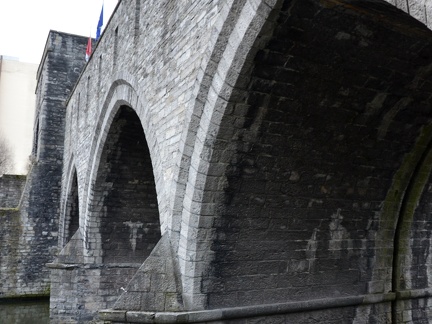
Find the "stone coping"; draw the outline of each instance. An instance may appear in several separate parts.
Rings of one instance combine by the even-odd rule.
[[[73,263],[62,263],[56,262],[54,263],[47,263],[44,265],[48,268],[52,269],[56,269],[71,270],[79,268],[82,269],[97,269],[118,268],[134,268],[138,269],[142,265],[139,263],[117,263],[95,264]]]
[[[197,323],[226,320],[231,319],[253,317],[276,315],[333,308],[390,302],[396,299],[396,293],[387,293],[385,294],[375,294],[319,299],[304,301],[249,306],[197,311],[177,312],[155,312],[133,311],[108,309],[99,311],[99,316],[101,320],[124,323]]]

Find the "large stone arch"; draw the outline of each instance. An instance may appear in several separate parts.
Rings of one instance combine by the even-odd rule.
[[[399,181],[395,181],[388,195],[389,199],[386,203],[387,210],[392,209],[390,197],[401,195],[398,218],[395,227],[392,275],[392,288],[397,294],[397,299],[393,302],[392,313],[392,322],[399,322],[409,320],[413,322],[417,322],[429,319],[428,310],[431,306],[430,295],[432,279],[431,272],[432,265],[431,261],[432,233],[429,219],[431,207],[432,144],[432,124],[428,124],[423,130],[411,152],[406,157],[396,176]],[[398,193],[402,184],[406,187],[403,193]],[[415,309],[407,315],[406,309]]]
[[[252,43],[259,38],[262,24],[251,33],[248,45],[236,43],[243,49],[230,63],[223,66],[212,82],[196,132],[196,140],[192,149],[182,218],[179,255],[183,276],[183,296],[189,307],[220,308],[243,304],[259,304],[253,285],[261,281],[275,291],[264,293],[266,301],[280,302],[328,297],[337,291],[343,295],[383,294],[376,300],[387,301],[394,297],[385,295],[391,288],[392,257],[388,257],[388,250],[393,251],[393,239],[403,195],[391,202],[393,210],[389,213],[387,193],[392,191],[396,182],[398,194],[406,192],[408,182],[401,184],[397,176],[404,159],[409,155],[422,128],[430,122],[428,98],[431,93],[426,81],[431,69],[427,60],[430,55],[430,33],[406,16],[383,2],[376,1],[376,6],[330,1],[318,3],[296,1],[282,4],[283,19],[279,18],[278,25],[289,24],[291,35],[284,34],[282,27],[275,29],[275,36],[257,55]],[[219,280],[218,273],[228,268],[216,269],[222,260],[238,252],[243,263],[261,230],[267,231],[266,240],[280,235],[280,244],[275,246],[276,261],[264,255],[252,257],[252,261],[262,261],[261,268],[250,271],[244,263],[230,269],[232,281]],[[306,21],[316,17],[317,11],[329,26],[334,15],[359,29],[353,31],[333,27],[334,35],[330,36],[330,28],[315,29],[316,36],[329,39],[329,47],[317,47],[312,35],[298,26],[309,28]],[[276,213],[276,207],[290,213],[291,223],[280,214],[271,224],[263,217],[254,218],[272,198],[275,206],[267,208]],[[277,138],[283,151],[275,161],[285,180],[280,180],[265,159],[276,153],[269,148]],[[292,276],[280,286],[265,272],[266,262],[269,268]],[[240,209],[227,211],[234,201],[248,215],[243,221],[232,216],[240,214]],[[365,316],[370,320],[380,312],[388,315],[388,310],[375,310],[350,316]],[[322,284],[320,288],[295,283],[303,274],[308,281]],[[249,76],[231,84],[225,77],[250,72]],[[308,52],[286,46],[290,42],[311,45]],[[335,266],[344,269],[350,262],[363,272],[347,268],[346,272],[333,272]],[[292,254],[281,255],[283,241],[292,241],[288,249]],[[273,187],[258,175],[266,171],[275,183]],[[404,170],[406,179],[410,179],[417,162],[411,161],[410,171]],[[340,45],[344,50],[355,48],[347,57],[336,49]],[[243,244],[243,252],[229,250],[236,243]],[[318,99],[308,97],[311,91],[322,91]],[[301,231],[304,220],[309,220],[310,228]],[[299,73],[307,71],[310,77],[300,80]],[[377,16],[385,17],[383,25],[377,24]],[[338,114],[325,113],[324,107],[335,110]],[[411,44],[412,51],[402,51],[407,43]],[[239,272],[253,281],[235,279],[240,277]],[[376,46],[376,52],[364,50],[369,46]],[[213,300],[207,298],[213,293],[221,295]],[[269,226],[274,226],[273,236],[268,232]],[[188,255],[195,255],[193,262],[188,262]],[[358,64],[367,71],[363,76]],[[331,66],[343,67],[333,72]],[[259,192],[266,185],[268,193]],[[386,55],[396,59],[384,61]],[[262,237],[258,244],[266,244]],[[265,28],[261,33],[269,35]],[[241,291],[243,300],[237,295]]]
[[[206,73],[197,88],[200,95],[195,106],[182,138],[183,151],[181,160],[184,165],[180,164],[180,175],[178,179],[177,192],[182,198],[182,213],[181,222],[176,221],[176,205],[174,206],[173,229],[180,231],[178,246],[179,263],[182,275],[183,299],[186,309],[201,309],[206,307],[206,297],[200,291],[201,281],[209,257],[207,249],[201,248],[207,244],[209,236],[205,233],[205,229],[209,229],[209,224],[205,225],[207,217],[199,217],[212,209],[208,204],[203,204],[202,197],[205,180],[209,165],[211,146],[214,142],[221,119],[228,103],[227,99],[232,95],[234,85],[242,82],[243,73],[247,73],[255,53],[271,34],[273,19],[271,15],[273,8],[278,7],[278,1],[261,1],[254,3],[246,1],[237,6],[228,7],[232,12],[227,13],[227,23],[221,18],[221,30],[216,44],[224,49],[216,48],[210,57],[209,64],[205,69]],[[190,253],[195,255],[194,259],[189,258]],[[199,234],[202,239],[197,239]],[[263,28],[266,23],[267,28]]]
[[[411,16],[423,23],[430,29],[432,26],[432,21],[431,17],[432,11],[432,2],[429,0],[420,1],[418,0],[408,0],[404,1],[392,0],[385,0],[389,3],[406,12]]]
[[[213,85],[217,80],[212,79],[220,77],[215,75],[219,64],[225,63],[223,53],[229,50],[239,44],[229,44],[228,42],[238,20],[241,16],[242,9],[247,1],[243,0],[241,1],[227,1],[223,6],[214,28],[217,33],[215,38],[211,43],[205,54],[206,59],[202,61],[201,72],[198,76],[194,85],[192,95],[198,95],[194,98],[194,104],[193,109],[186,111],[185,128],[182,134],[180,142],[180,152],[178,161],[179,169],[176,179],[176,186],[175,197],[173,203],[173,213],[170,225],[170,231],[173,238],[173,244],[178,245],[183,207],[184,196],[188,179],[190,163],[193,150],[195,143],[200,121],[209,92]],[[227,64],[233,63],[231,62],[226,62]]]

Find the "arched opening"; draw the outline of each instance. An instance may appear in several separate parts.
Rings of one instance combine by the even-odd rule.
[[[103,148],[96,180],[93,200],[98,207],[96,215],[99,219],[103,263],[141,263],[145,260],[161,237],[158,205],[150,153],[140,120],[134,110],[126,106],[122,106],[114,117]]]
[[[65,222],[64,226],[65,230],[64,234],[65,242],[63,243],[67,244],[75,233],[79,228],[79,208],[78,187],[78,183],[76,170],[74,170],[73,175],[72,183],[71,185],[70,192],[67,199],[66,206]]]
[[[32,157],[33,159],[37,159],[38,154],[39,140],[39,118],[36,123],[35,131],[34,132],[33,136],[34,136],[33,140],[32,153]]]
[[[422,127],[430,121],[430,88],[414,86],[428,83],[430,50],[430,31],[390,5],[378,2],[370,10],[360,3],[348,4],[342,1],[330,8],[316,1],[284,1],[273,37],[256,55],[247,87],[235,91],[222,119],[216,140],[207,141],[214,144],[204,190],[202,214],[217,216],[211,221],[205,219],[205,225],[211,224],[214,237],[210,250],[214,257],[202,283],[201,291],[208,296],[208,308],[213,308],[304,300],[368,294],[386,293],[391,290],[391,252],[397,214],[383,209],[395,174],[414,145]],[[382,21],[374,19],[380,15],[387,18]]]

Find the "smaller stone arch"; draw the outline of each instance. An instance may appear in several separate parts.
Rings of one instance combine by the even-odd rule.
[[[140,120],[147,145],[151,150],[151,161],[154,174],[155,183],[160,212],[166,209],[162,206],[167,202],[161,196],[163,193],[160,187],[160,176],[161,172],[160,167],[159,154],[160,150],[158,141],[155,137],[151,128],[149,112],[144,103],[143,99],[139,97],[136,91],[136,81],[134,77],[126,73],[119,72],[114,79],[114,81],[109,88],[103,101],[104,102],[97,118],[90,150],[89,155],[88,167],[84,178],[88,179],[84,184],[84,194],[82,204],[84,209],[83,238],[85,245],[85,254],[88,262],[98,262],[100,255],[94,255],[95,248],[95,244],[99,244],[98,234],[93,232],[92,222],[93,220],[91,211],[89,211],[89,199],[93,194],[96,176],[100,161],[104,143],[106,141],[108,130],[116,114],[122,105],[132,107]],[[164,215],[160,215],[161,228],[164,228]]]
[[[74,167],[73,171],[66,201],[65,208],[63,227],[63,246],[68,243],[77,230],[79,230],[79,203],[78,184],[77,173]]]
[[[104,131],[105,137],[99,153],[99,159],[92,188],[91,197],[88,201],[87,237],[90,249],[98,258],[94,261],[104,263],[129,263],[140,264],[145,260],[161,237],[157,196],[150,153],[140,119],[134,110],[126,105],[120,105],[111,119]]]
[[[86,210],[82,232],[83,256],[84,263],[94,265],[99,269],[95,279],[98,283],[98,295],[102,296],[97,308],[101,309],[112,306],[117,297],[121,295],[125,288],[161,239],[161,228],[155,179],[153,166],[148,143],[140,118],[136,111],[124,100],[116,98],[113,105],[102,114],[97,127],[99,127],[95,137],[93,159],[89,167],[88,192],[88,197],[83,208]]]

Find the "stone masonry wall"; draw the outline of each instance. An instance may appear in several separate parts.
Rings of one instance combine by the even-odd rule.
[[[57,32],[51,32],[48,38],[43,59],[43,63],[39,68],[38,75],[36,116],[38,132],[35,142],[34,162],[29,178],[28,192],[20,209],[23,221],[27,226],[32,235],[26,243],[30,251],[29,257],[22,260],[19,273],[25,285],[30,285],[43,282],[45,287],[49,284],[49,271],[44,265],[52,261],[57,251],[58,225],[60,182],[62,171],[62,161],[64,138],[64,102],[72,89],[85,63],[82,54],[86,45],[86,38]]]
[[[231,101],[237,104],[233,122],[250,128],[262,107],[258,104],[267,94],[277,97],[276,109],[263,119],[266,136],[259,137],[259,141],[239,140],[230,161],[225,159],[222,173],[212,170],[205,184],[226,186],[223,201],[216,200],[219,210],[208,232],[198,232],[201,225],[190,226],[190,211],[201,215],[213,208],[204,199],[202,211],[177,209],[176,200],[187,194],[196,202],[202,198],[185,191],[182,163],[188,163],[195,140],[206,143],[212,152],[224,152],[224,142],[230,133],[216,131],[224,140],[213,147],[207,136],[190,139],[186,133],[200,122],[202,105],[216,93],[208,90],[208,78],[214,81],[214,85],[226,81],[218,80],[226,63],[219,52],[229,43],[227,53],[236,41],[229,33],[236,24],[236,34],[246,22],[236,20],[248,6],[256,9],[261,5],[268,8],[278,7],[275,1],[191,1],[186,3],[122,0],[84,73],[81,75],[87,38],[51,31],[39,73],[37,109],[35,125],[34,164],[26,183],[22,177],[6,175],[0,178],[0,297],[48,294],[48,271],[43,264],[50,262],[57,253],[58,221],[65,218],[61,190],[63,197],[71,168],[76,167],[82,237],[86,251],[81,261],[91,263],[100,259],[102,243],[88,229],[97,226],[88,218],[87,198],[93,195],[93,186],[108,130],[115,114],[123,104],[135,110],[140,118],[152,162],[155,189],[152,181],[151,196],[156,192],[162,233],[170,231],[175,252],[181,251],[186,241],[212,242],[211,266],[205,278],[186,267],[179,268],[181,278],[196,277],[202,282],[199,290],[193,290],[192,295],[207,295],[206,302],[188,305],[187,307],[221,307],[242,304],[259,304],[260,298],[253,296],[245,302],[245,293],[252,291],[247,280],[239,284],[238,271],[246,271],[251,285],[269,274],[265,268],[279,273],[266,281],[280,289],[281,281],[277,277],[297,263],[296,271],[307,266],[324,273],[337,264],[340,269],[347,260],[340,257],[347,248],[351,263],[359,250],[349,245],[358,244],[365,234],[358,231],[358,225],[373,234],[375,221],[385,227],[389,221],[372,218],[381,213],[386,214],[380,208],[388,202],[382,199],[418,136],[416,131],[428,123],[423,114],[430,112],[425,98],[429,96],[428,68],[420,61],[429,57],[428,49],[421,48],[426,43],[414,39],[405,58],[403,55],[406,46],[388,56],[397,58],[374,68],[372,77],[360,86],[368,91],[358,93],[366,102],[350,102],[351,108],[367,106],[366,118],[375,115],[381,109],[384,118],[377,135],[384,137],[388,135],[393,138],[380,142],[375,151],[385,152],[386,159],[379,159],[379,154],[367,149],[375,125],[357,122],[354,127],[361,129],[356,136],[367,130],[357,154],[354,170],[375,168],[374,174],[354,179],[330,169],[349,170],[339,161],[338,154],[348,154],[338,141],[329,151],[335,150],[336,162],[322,152],[328,143],[320,143],[312,132],[324,115],[284,116],[284,119],[273,120],[282,107],[289,109],[294,106],[281,104],[292,89],[288,85],[291,81],[300,89],[295,70],[286,71],[287,62],[297,55],[306,59],[315,47],[285,52],[287,43],[300,47],[310,40],[305,34],[313,7],[299,9],[301,19],[290,21],[290,36],[283,32],[258,56],[256,62],[272,61],[270,69],[257,67],[249,84],[251,96]],[[309,241],[307,255],[320,254],[321,260],[307,259],[288,263],[268,259],[268,255],[249,264],[250,249],[268,219],[276,214],[278,207],[266,208],[266,217],[239,217],[242,213],[257,212],[256,203],[261,206],[259,194],[265,191],[273,197],[275,191],[310,199],[315,207],[307,211],[300,204],[288,212],[298,218],[323,221],[309,232],[295,233],[300,239]],[[403,279],[394,290],[427,291],[430,274],[430,229],[427,224],[429,188],[416,195],[422,208],[410,211],[411,201],[401,197],[401,219],[411,226],[396,225],[396,238],[403,237],[392,256],[404,261],[396,271],[401,271]],[[102,301],[100,305],[111,306],[125,285],[123,273],[132,278],[135,267],[120,270],[110,268],[71,272],[72,293],[81,292],[81,300],[90,305]],[[279,173],[290,174],[284,183],[268,185],[265,179],[253,178],[257,168],[265,171],[269,143],[284,147],[286,143],[280,137],[290,138],[289,149],[272,162],[281,165],[293,156],[304,164],[311,152],[322,163],[297,166],[301,172],[286,164],[283,172],[273,167],[267,176],[276,178]],[[429,300],[397,301],[401,305],[395,315],[401,322],[418,321],[430,317]],[[432,1],[386,1],[405,11],[430,28]],[[367,276],[373,280],[357,282],[359,292],[378,292],[388,284],[389,264],[379,270],[367,268]],[[335,35],[338,41],[355,41],[351,32],[361,38],[359,45],[367,46],[371,25],[362,25],[354,31],[341,31]],[[89,275],[96,277],[98,297],[82,293]],[[311,168],[320,179],[326,174],[319,192],[310,192]],[[368,259],[379,258],[379,249],[392,250],[393,246],[376,247],[367,242]],[[385,321],[389,308],[368,310],[369,316]],[[308,143],[321,149],[296,153],[298,143]],[[199,252],[186,249],[183,258],[201,262]],[[335,115],[325,121],[337,126],[345,126],[350,113],[344,111],[345,121],[335,120]],[[320,80],[312,78],[314,66],[309,69],[309,80],[319,81],[303,87],[311,94]],[[66,287],[61,270],[52,270],[59,286]],[[272,220],[271,226],[284,226],[287,220],[281,215]],[[379,12],[383,7],[380,1],[367,1],[369,7]],[[288,233],[271,232],[281,246]],[[328,242],[329,251],[315,250],[318,242]],[[336,79],[326,78],[330,85],[324,91],[333,92]],[[380,160],[384,167],[379,168],[364,157]],[[234,298],[227,298],[226,287],[236,290]],[[383,82],[390,70],[395,84]],[[321,233],[322,226],[330,228],[330,239]],[[294,5],[278,3],[293,14]],[[266,302],[282,299],[271,292]],[[409,54],[420,57],[411,67]],[[343,209],[335,209],[335,202],[343,199]],[[307,132],[293,131],[299,122]],[[330,8],[337,2],[331,0],[322,2]],[[221,182],[211,180],[218,173],[223,178]],[[306,290],[296,296],[312,297]],[[84,314],[86,321],[97,307]],[[339,94],[349,98],[345,86]],[[347,190],[344,197],[330,195]],[[122,235],[126,243],[130,237],[126,230]],[[350,224],[345,218],[346,212],[353,217]],[[244,148],[250,144],[255,148],[245,153]],[[316,173],[323,164],[327,173]],[[341,100],[334,100],[334,107],[340,108]],[[255,202],[242,203],[254,195]],[[351,284],[351,269],[345,278]],[[151,226],[158,223],[152,213]],[[226,246],[241,246],[235,251]],[[340,290],[351,289],[343,283]],[[416,34],[421,40],[424,30]],[[280,130],[282,120],[287,129]],[[235,73],[245,72],[240,66]],[[403,141],[398,131],[403,128]],[[413,72],[417,68],[424,73]],[[408,95],[404,91],[416,91]]]
[[[20,201],[24,188],[26,180],[26,176],[16,175],[4,175],[0,177],[0,208],[13,208],[17,207]]]
[[[125,1],[120,4],[93,53],[88,65],[67,105],[66,130],[62,197],[68,197],[67,186],[72,169],[76,168],[78,181],[80,205],[80,222],[85,248],[84,262],[92,264],[101,262],[102,251],[97,247],[101,245],[101,238],[97,237],[99,220],[89,217],[89,202],[97,197],[102,188],[95,185],[101,155],[111,122],[120,107],[126,105],[134,109],[140,119],[151,157],[161,230],[171,226],[169,217],[174,199],[172,192],[178,155],[178,147],[185,118],[191,118],[183,107],[194,105],[194,95],[191,91],[201,79],[211,51],[202,51],[208,44],[217,41],[217,35],[212,33],[212,27],[219,19],[219,13],[226,14],[231,3],[194,1],[187,7],[175,1],[166,4],[158,1]],[[111,307],[113,303],[104,303],[105,297],[95,292],[93,299],[87,298],[83,303],[85,308],[93,308],[93,313],[98,307]],[[195,16],[193,21],[185,20],[180,17]],[[124,284],[112,283],[118,288]],[[66,215],[62,214],[60,219],[66,219]],[[168,144],[162,148],[159,143]]]
[[[368,9],[368,5],[360,5],[351,11],[343,5],[329,10],[313,1],[304,0],[295,2],[284,1],[272,38],[256,55],[244,101],[234,101],[224,116],[214,149],[209,174],[216,175],[219,169],[225,168],[224,176],[208,179],[203,201],[213,201],[219,217],[214,220],[215,238],[210,250],[215,256],[202,289],[209,292],[209,308],[220,308],[235,304],[253,305],[263,300],[277,302],[345,295],[386,292],[391,281],[384,276],[374,277],[374,260],[380,248],[375,234],[380,228],[381,205],[392,182],[386,176],[395,172],[403,155],[411,150],[421,124],[429,121],[427,114],[416,110],[423,98],[429,96],[431,88],[405,93],[413,103],[400,110],[416,111],[416,122],[407,117],[402,133],[395,122],[388,126],[386,135],[381,135],[379,117],[366,118],[368,104],[379,94],[385,93],[386,98],[379,110],[386,111],[394,105],[390,98],[406,91],[405,86],[417,72],[417,64],[409,65],[411,51],[392,50],[393,36],[402,48],[415,48],[418,39],[409,35],[395,33],[392,28],[392,18],[401,24],[406,16],[385,3],[373,9],[387,15],[388,25],[378,26],[366,16],[357,16],[356,10]],[[387,78],[379,72],[382,66],[394,73],[403,72],[406,78]],[[388,36],[389,42],[374,43],[379,34]],[[361,35],[356,32],[365,25],[370,31],[369,35]],[[346,29],[339,23],[351,20],[351,25]],[[390,272],[392,266],[390,262],[383,270]],[[396,152],[390,143],[399,146]],[[219,193],[213,188],[224,188]],[[339,152],[347,152],[342,158]],[[301,73],[309,74],[303,79]]]
[[[67,243],[53,268],[52,320],[90,318],[102,307],[112,307],[116,298],[120,301],[107,318],[115,322],[181,319],[199,322],[235,319],[246,324],[248,316],[274,323],[281,321],[313,322],[317,317],[326,322],[394,322],[399,318],[410,323],[407,313],[415,309],[414,319],[426,321],[428,284],[416,290],[398,283],[396,259],[405,257],[410,276],[425,274],[419,283],[430,282],[430,272],[411,261],[419,251],[416,245],[407,249],[399,244],[398,236],[411,237],[401,224],[410,220],[408,192],[426,156],[431,138],[430,119],[432,87],[430,82],[431,34],[424,25],[384,1],[293,0],[289,1],[189,1],[121,1],[112,18],[67,103],[65,147],[61,197],[71,196],[71,178],[76,169],[80,224],[76,239]],[[114,270],[103,265],[105,241],[114,242],[121,235],[99,221],[113,206],[124,213],[135,204],[120,194],[104,203],[103,198],[113,183],[102,171],[110,169],[124,148],[113,146],[111,129],[121,108],[133,109],[141,123],[150,154],[164,247],[159,242],[131,281],[129,295],[119,275],[108,281],[102,272]],[[408,232],[424,240],[428,239],[420,218]],[[70,294],[80,297],[75,306],[66,301],[61,286],[69,287]],[[96,287],[91,294],[85,294],[85,277]],[[69,218],[61,198],[60,223]],[[169,273],[167,263],[158,269],[159,259],[171,260]],[[425,299],[410,302],[412,292]],[[162,297],[156,303],[148,303],[153,295]],[[77,258],[67,252],[82,249]]]
[[[42,63],[39,68],[38,75],[36,114],[33,163],[28,175],[26,184],[20,177],[16,185],[23,192],[20,205],[18,197],[10,197],[11,186],[5,183],[5,180],[11,181],[15,176],[3,177],[0,182],[0,193],[3,202],[7,197],[9,205],[13,203],[13,209],[1,209],[2,225],[0,229],[0,242],[1,274],[0,296],[5,297],[48,296],[50,287],[49,271],[44,264],[52,261],[57,252],[60,178],[62,174],[62,161],[64,138],[64,120],[65,112],[64,103],[79,75],[85,63],[84,56],[87,38],[56,32],[51,32],[48,38]]]
[[[47,323],[49,316],[49,310],[46,300],[42,301],[30,301],[25,303],[21,302],[17,303],[0,304],[0,317],[3,323]]]
[[[193,105],[194,96],[191,91],[197,81],[197,77],[201,78],[206,62],[202,62],[202,58],[211,53],[200,50],[214,41],[211,27],[217,19],[218,12],[227,10],[228,5],[218,1],[208,4],[201,1],[194,1],[188,6],[172,1],[167,4],[156,1],[126,1],[120,4],[98,44],[67,106],[65,165],[71,168],[71,160],[76,165],[80,194],[83,200],[80,208],[85,208],[89,187],[92,181],[87,178],[96,174],[97,162],[102,147],[98,147],[104,140],[110,123],[120,104],[127,104],[137,112],[142,124],[152,159],[161,218],[162,228],[169,226],[170,207],[174,199],[169,189],[174,179],[180,136],[186,116],[185,106]],[[180,18],[187,15],[195,17],[194,21],[187,21]],[[69,170],[65,170],[63,182],[66,183]],[[83,219],[86,211],[82,209],[79,213]],[[168,146],[161,147],[163,142]]]
[[[18,261],[20,257],[20,253],[23,252],[20,245],[20,239],[23,230],[20,218],[19,210],[15,209],[2,209],[0,211],[0,223],[1,221],[0,231],[0,298],[4,297],[15,296],[18,285],[17,279],[18,265]]]

